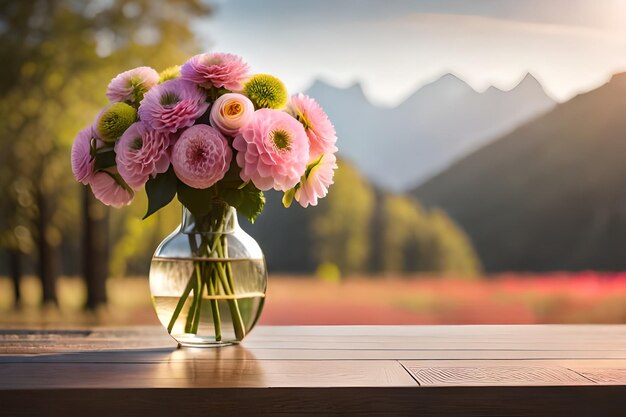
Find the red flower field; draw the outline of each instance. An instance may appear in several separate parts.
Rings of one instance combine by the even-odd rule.
[[[503,324],[560,323],[626,323],[626,273],[614,274],[602,274],[586,272],[577,274],[561,273],[542,275],[505,274],[485,279],[472,281],[434,277],[408,278],[353,278],[340,283],[323,282],[318,280],[275,277],[270,281],[265,310],[261,320],[262,324],[476,324],[499,323]]]
[[[268,325],[283,325],[306,324],[316,325],[345,324],[523,324],[546,323],[626,323],[626,273],[558,273],[537,275],[515,274],[504,274],[471,280],[425,276],[387,277],[349,277],[340,282],[328,282],[314,277],[270,276],[266,304],[260,323]],[[60,280],[58,287],[60,306],[41,309],[37,304],[41,291],[37,279],[27,278],[22,285],[24,300],[19,310],[12,309],[11,282],[0,278],[0,323],[62,323],[119,325],[124,324],[157,324],[156,316],[152,310],[146,278],[113,278],[108,281],[110,305],[95,314],[84,312],[81,307],[85,299],[84,284],[77,278],[65,278]]]

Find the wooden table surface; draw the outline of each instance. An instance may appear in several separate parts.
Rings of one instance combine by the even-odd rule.
[[[120,416],[247,415],[324,415],[505,416],[626,416],[626,325],[531,325],[527,326],[310,326],[258,327],[241,345],[206,349],[177,349],[175,342],[159,327],[40,329],[0,329],[0,415]]]

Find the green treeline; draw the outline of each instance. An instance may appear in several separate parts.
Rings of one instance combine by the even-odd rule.
[[[244,225],[262,245],[268,258],[268,266],[280,271],[299,272],[313,272],[319,265],[328,263],[336,265],[342,273],[395,273],[428,272],[466,276],[476,276],[480,271],[480,263],[467,236],[446,214],[439,210],[426,211],[416,200],[403,196],[388,194],[375,189],[350,164],[340,160],[334,183],[328,196],[320,201],[317,207],[305,209],[292,206],[289,210],[282,208],[277,194],[269,193],[266,208],[255,225]]]

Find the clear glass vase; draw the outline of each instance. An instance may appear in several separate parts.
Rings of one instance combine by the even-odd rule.
[[[150,287],[153,304],[160,321],[174,339],[182,346],[217,346],[239,342],[252,330],[260,315],[264,304],[267,281],[267,271],[264,256],[257,242],[239,226],[235,209],[223,203],[212,203],[207,214],[197,218],[184,208],[182,224],[158,246],[152,260],[150,271]]]

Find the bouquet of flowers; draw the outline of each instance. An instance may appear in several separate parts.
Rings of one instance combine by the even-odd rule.
[[[160,73],[149,67],[139,67],[119,74],[109,82],[106,94],[111,104],[102,110],[93,124],[80,131],[74,141],[71,154],[72,170],[77,181],[90,186],[96,198],[106,205],[120,207],[131,203],[136,192],[145,187],[148,198],[147,218],[176,198],[197,218],[207,215],[214,202],[221,202],[226,207],[233,207],[252,222],[261,212],[265,202],[263,191],[273,189],[283,192],[283,204],[288,208],[294,199],[304,207],[317,204],[319,198],[326,196],[336,168],[336,136],[334,128],[324,111],[314,99],[302,94],[289,96],[284,84],[277,78],[268,74],[251,74],[249,67],[239,56],[225,53],[207,53],[194,56],[182,65],[166,69]],[[228,269],[216,266],[199,272],[181,297],[180,308],[191,291],[198,293],[223,286],[224,291],[234,291]],[[223,258],[226,250],[218,237],[201,242],[199,253]],[[192,310],[186,330],[193,331],[195,317]]]

